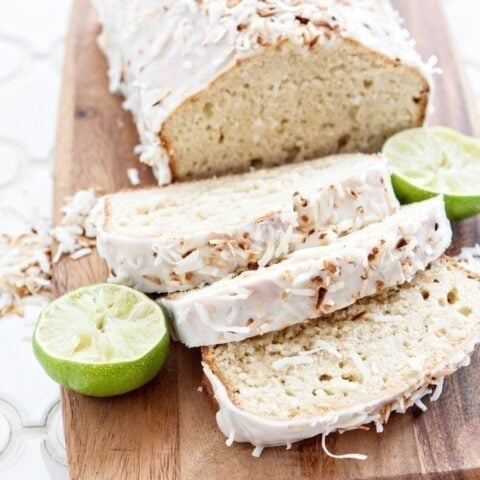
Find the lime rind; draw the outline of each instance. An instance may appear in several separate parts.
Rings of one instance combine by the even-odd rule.
[[[36,356],[50,377],[65,387],[87,395],[98,396],[113,396],[137,389],[152,379],[159,371],[163,365],[167,356],[169,339],[165,315],[160,306],[145,295],[125,286],[106,284],[100,284],[82,288],[69,293],[51,303],[41,314],[34,333],[33,346]]]
[[[430,127],[403,131],[393,136],[386,142],[383,151],[389,159],[389,163],[394,172],[404,177],[419,187],[433,192],[463,196],[480,193],[480,140],[469,137],[444,127]]]
[[[480,140],[466,136],[447,127],[438,126],[406,130],[395,135],[388,140],[383,148],[383,152],[387,157],[391,168],[393,172],[392,181],[396,195],[402,203],[410,203],[427,199],[440,194],[444,195],[447,214],[450,219],[455,220],[465,219],[476,214],[480,213]]]
[[[447,217],[451,220],[457,221],[472,217],[480,212],[480,196],[471,195],[459,196],[455,196],[444,194],[443,195]],[[439,195],[439,193],[430,191],[416,187],[402,177],[396,174],[392,174],[392,184],[397,197],[402,204],[408,204],[422,201]]]
[[[169,337],[167,334],[154,348],[145,355],[134,362],[121,362],[97,364],[89,364],[56,358],[46,353],[38,344],[34,337],[33,346],[36,357],[45,370],[49,377],[62,386],[88,396],[101,397],[108,397],[120,395],[136,390],[149,382],[159,373],[167,358],[169,343]]]

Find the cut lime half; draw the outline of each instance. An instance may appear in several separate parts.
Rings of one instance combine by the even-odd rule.
[[[395,135],[386,142],[383,149],[393,173],[392,180],[396,195],[402,203],[410,203],[423,200],[439,194],[444,194],[447,213],[450,219],[455,220],[463,219],[480,213],[480,140],[462,134],[446,127],[437,126],[406,130]]]
[[[40,363],[51,378],[65,387],[87,395],[103,397],[118,395],[137,389],[149,381],[159,372],[165,361],[168,352],[169,338],[165,316],[160,306],[145,295],[125,286],[109,284],[99,284],[82,288],[69,293],[52,302],[41,314],[35,329],[33,340],[34,351]]]

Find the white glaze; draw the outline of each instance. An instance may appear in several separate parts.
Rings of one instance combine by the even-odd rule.
[[[217,424],[224,435],[236,442],[248,442],[256,446],[266,447],[286,445],[319,435],[327,435],[338,430],[342,431],[354,429],[372,422],[380,426],[388,420],[390,413],[395,411],[403,413],[414,404],[419,402],[425,395],[433,393],[428,385],[435,384],[443,384],[444,377],[451,374],[461,367],[469,365],[470,355],[480,340],[480,333],[473,338],[465,343],[447,362],[429,371],[419,372],[419,376],[394,393],[376,399],[344,410],[333,411],[329,414],[315,417],[288,420],[280,419],[269,419],[241,409],[232,402],[224,385],[206,363],[202,363],[204,372],[211,386],[219,408],[216,414]],[[384,431],[377,426],[377,431]]]
[[[300,184],[296,187],[298,194],[286,192],[286,196],[280,200],[266,216],[264,211],[247,221],[230,218],[230,224],[204,228],[200,223],[197,229],[188,233],[167,232],[162,236],[140,236],[133,230],[129,236],[105,225],[105,203],[100,204],[95,213],[98,232],[97,247],[100,254],[106,261],[110,270],[110,281],[125,284],[145,292],[168,293],[187,290],[213,283],[231,274],[245,271],[254,265],[265,266],[276,262],[290,252],[302,248],[328,244],[346,234],[382,219],[398,210],[398,203],[392,190],[389,173],[381,157],[358,156],[349,172],[336,173],[335,167],[318,168],[318,182],[311,183],[308,187]],[[338,156],[339,161],[344,165],[351,156]],[[251,193],[251,202],[255,203],[255,192]],[[299,220],[308,217],[308,222]]]
[[[171,295],[162,301],[170,313],[176,337],[188,346],[212,345],[236,341],[275,330],[346,307],[358,299],[375,293],[383,289],[402,284],[442,255],[451,242],[451,227],[445,213],[443,199],[439,197],[420,203],[403,207],[399,212],[378,223],[353,233],[330,245],[296,251],[280,263],[255,271],[245,272],[232,279],[224,279],[206,288]]]
[[[313,40],[317,47],[346,38],[354,39],[372,50],[419,70],[430,84],[433,65],[423,63],[408,33],[402,26],[398,15],[388,0],[205,0],[199,2],[192,0],[93,0],[103,25],[99,44],[109,60],[110,90],[122,93],[125,98],[124,107],[132,111],[142,143],[137,150],[142,161],[152,166],[160,184],[170,182],[169,153],[160,145],[159,134],[166,119],[191,96],[207,88],[219,76],[235,67],[237,61],[259,54],[270,45],[276,45],[285,40],[310,48]]]

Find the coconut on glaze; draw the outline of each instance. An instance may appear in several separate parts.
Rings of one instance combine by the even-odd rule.
[[[248,442],[257,447],[289,446],[293,443],[320,435],[327,435],[336,431],[345,431],[359,428],[363,425],[374,423],[379,434],[383,431],[383,424],[387,422],[392,412],[403,413],[414,404],[423,405],[421,399],[432,392],[429,385],[443,386],[444,377],[452,374],[461,367],[469,365],[471,354],[480,340],[480,335],[477,335],[458,349],[448,361],[429,372],[422,371],[416,379],[411,379],[408,387],[388,395],[383,396],[371,401],[316,417],[286,420],[282,419],[277,420],[262,417],[241,409],[233,403],[228,394],[226,387],[212,371],[207,363],[202,362],[204,373],[210,385],[218,407],[216,418],[219,429],[229,440],[229,446],[234,442]],[[433,392],[432,401],[437,400],[442,390],[436,388]]]
[[[381,157],[359,156],[349,172],[337,176],[334,182],[325,181],[331,174],[328,170],[319,168],[319,179],[308,187],[299,184],[297,191],[275,206],[276,210],[260,218],[252,218],[247,222],[234,222],[228,225],[205,228],[200,224],[192,233],[177,234],[173,231],[163,236],[137,235],[134,230],[127,235],[118,231],[106,221],[105,217],[114,196],[105,196],[97,210],[97,247],[100,254],[107,262],[110,272],[109,281],[125,284],[145,292],[169,293],[188,290],[211,284],[230,275],[275,263],[292,251],[307,247],[326,245],[351,232],[383,219],[398,210],[398,203],[392,189],[389,172]],[[252,203],[256,199],[252,193]]]
[[[404,207],[397,213],[376,224],[371,225],[328,246],[306,249],[295,252],[279,263],[256,271],[245,272],[233,279],[225,279],[205,288],[172,295],[161,301],[170,313],[176,337],[190,347],[219,344],[236,341],[273,331],[344,308],[360,298],[374,294],[386,288],[402,284],[442,255],[451,242],[452,230],[445,213],[443,198],[438,197],[424,202]]]
[[[109,61],[110,91],[122,93],[125,98],[124,107],[133,113],[141,143],[137,150],[142,161],[152,166],[160,184],[170,183],[172,179],[169,163],[169,154],[161,144],[159,135],[167,118],[190,97],[205,89],[218,77],[235,67],[237,61],[257,55],[272,45],[277,45],[286,40],[307,49],[346,38],[355,40],[372,50],[420,71],[432,88],[431,75],[433,65],[423,63],[407,31],[402,28],[398,14],[387,0],[206,0],[200,2],[193,0],[93,0],[104,28],[98,40]]]

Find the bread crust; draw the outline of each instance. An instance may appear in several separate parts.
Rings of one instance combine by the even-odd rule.
[[[361,428],[372,421],[385,423],[389,420],[391,412],[398,411],[402,413],[419,401],[424,396],[432,393],[430,386],[439,386],[440,391],[435,391],[432,400],[436,400],[440,394],[443,378],[455,372],[458,368],[468,365],[468,360],[480,338],[478,334],[469,338],[464,342],[454,345],[455,354],[448,361],[444,360],[420,377],[419,381],[423,378],[423,383],[413,384],[411,388],[400,393],[393,389],[387,392],[383,392],[380,397],[366,401],[365,405],[370,405],[367,415],[362,423],[357,422],[360,417],[351,417],[352,424],[344,421],[342,427],[323,432],[324,435],[336,430],[344,431]],[[202,364],[211,384],[211,374],[223,385],[227,393],[229,400],[239,413],[231,412],[230,421],[238,414],[237,422],[246,421],[245,429],[257,428],[260,433],[264,422],[267,429],[271,422],[272,431],[271,443],[251,443],[264,446],[282,445],[285,440],[275,436],[281,431],[285,431],[291,420],[281,417],[277,419],[269,419],[256,414],[245,409],[235,393],[235,386],[225,378],[215,356],[215,347],[205,347],[201,348],[202,356]],[[438,262],[444,263],[447,268],[453,268],[464,274],[468,278],[480,283],[480,275],[470,271],[448,256],[444,255]],[[340,418],[352,409],[356,409],[356,405],[340,405],[329,408],[329,412],[337,411]],[[319,411],[301,419],[307,425],[310,419],[321,422],[320,418],[327,418],[325,412]],[[244,431],[240,423],[238,423],[239,430],[235,430],[234,426],[227,421],[223,426],[222,430],[225,435],[234,434],[229,430],[225,431],[225,425],[229,425],[237,433]],[[215,398],[213,404],[216,410],[220,410],[219,415],[225,419],[229,416],[220,412],[225,406],[223,400],[221,406]],[[205,393],[210,396],[215,395],[212,383],[209,388],[205,388]],[[298,424],[295,428],[298,435],[295,441],[299,441],[302,434]],[[240,433],[241,440],[235,439],[237,441],[248,441]],[[241,420],[243,413],[240,412],[245,412],[245,417]],[[309,438],[310,434],[301,438]]]
[[[234,404],[240,408],[243,407],[236,397],[234,392],[235,388],[233,384],[225,377],[216,360],[215,353],[216,346],[203,346],[201,349],[201,353],[202,363],[205,363],[226,387],[230,398]],[[440,259],[436,262],[442,262],[453,267],[454,268],[463,272],[467,278],[475,280],[480,283],[480,274],[467,269],[459,262],[447,255],[442,255]],[[213,389],[211,387],[205,390],[207,395],[213,395]],[[214,398],[211,403],[217,406],[218,410],[218,403]],[[403,288],[400,286],[398,287],[393,287],[396,289]],[[429,267],[425,270],[428,271]]]

